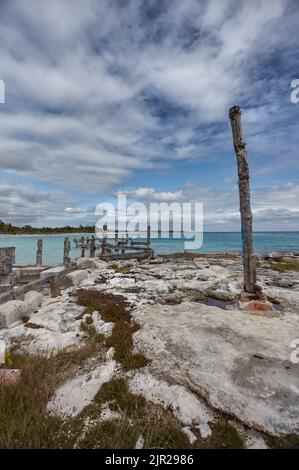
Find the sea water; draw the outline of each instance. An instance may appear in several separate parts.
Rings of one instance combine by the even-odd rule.
[[[12,236],[0,235],[0,247],[16,247],[16,265],[34,265],[36,260],[37,240],[42,238],[43,242],[43,265],[48,266],[56,265],[61,263],[63,259],[63,248],[65,236],[69,236],[71,243],[71,258],[73,259],[80,256],[81,252],[80,248],[76,248],[73,239],[76,238],[87,237],[89,234],[79,234],[62,235],[18,235]],[[299,232],[256,232],[254,235],[254,242],[255,252],[263,254],[273,252],[299,252]],[[204,234],[202,247],[194,252],[224,252],[241,253],[241,235],[237,232],[206,232]],[[185,251],[184,238],[180,238],[160,239],[152,239],[152,247],[156,254],[165,254]]]

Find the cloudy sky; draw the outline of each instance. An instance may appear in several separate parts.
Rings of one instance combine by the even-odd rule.
[[[36,226],[95,223],[94,208],[98,202],[112,201],[117,190],[125,191],[131,201],[203,201],[206,230],[239,230],[237,172],[228,117],[228,109],[237,103],[243,109],[243,124],[250,158],[253,213],[257,230],[299,230],[299,105],[291,102],[291,81],[299,77],[298,57],[299,21],[298,0],[89,0],[0,0],[0,78],[6,83],[5,103],[0,105],[0,218],[18,225],[28,223]]]

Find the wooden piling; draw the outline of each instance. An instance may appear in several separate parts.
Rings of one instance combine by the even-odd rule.
[[[119,251],[118,245],[119,243],[119,232],[117,228],[115,231],[115,245],[116,249],[115,247],[117,254]]]
[[[94,257],[95,255],[95,240],[94,236],[92,236],[90,242],[90,257]]]
[[[70,266],[71,262],[70,255],[70,242],[68,237],[65,237],[64,244],[64,253],[63,262],[65,266]]]
[[[108,228],[107,225],[104,225],[103,228],[103,237],[102,241],[101,254],[104,255],[106,254],[107,242],[107,233],[106,233]]]
[[[234,106],[230,110],[229,114],[232,130],[234,146],[236,154],[238,167],[240,208],[241,218],[242,247],[243,253],[244,285],[245,293],[256,294],[262,290],[256,285],[256,264],[253,247],[252,213],[251,209],[250,198],[249,171],[248,157],[246,148],[246,144],[243,135],[241,120],[241,111],[238,106]]]
[[[37,246],[36,263],[36,267],[42,267],[42,260],[43,244],[43,240],[41,239],[40,238],[37,242]]]
[[[81,239],[81,257],[85,257],[85,252],[86,248],[85,243],[85,239],[83,236]]]

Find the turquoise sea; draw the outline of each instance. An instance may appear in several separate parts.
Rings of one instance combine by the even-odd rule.
[[[12,236],[0,235],[0,247],[7,247],[12,246],[16,247],[16,265],[35,265],[37,239],[43,239],[43,265],[48,266],[60,264],[63,258],[63,244],[65,235],[54,235],[42,236],[20,235]],[[263,254],[273,252],[299,252],[299,232],[256,232],[254,235],[255,252]],[[194,252],[230,252],[241,253],[241,235],[237,232],[205,232],[202,248]],[[152,239],[152,246],[156,254],[164,254],[184,251],[184,238],[162,239]],[[80,256],[80,249],[76,248],[73,242],[74,238],[86,237],[88,234],[70,234],[69,238],[71,241],[71,257],[74,258]]]

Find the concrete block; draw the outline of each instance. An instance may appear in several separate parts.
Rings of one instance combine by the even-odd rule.
[[[79,270],[68,274],[66,277],[66,285],[69,286],[76,286],[78,285],[84,280],[88,277],[88,272],[85,270]]]
[[[24,301],[20,300],[12,300],[0,305],[0,328],[6,328],[16,322],[20,321],[23,315],[29,316],[36,311],[40,307],[42,303],[43,297],[40,293],[33,291],[28,291],[24,296]]]
[[[27,310],[28,307],[26,303],[19,300],[12,300],[0,305],[0,328],[7,328],[12,324],[20,320],[22,316],[28,313]]]
[[[59,267],[50,268],[41,272],[40,274],[40,278],[43,280],[47,279],[49,277],[61,274],[65,271],[65,267],[63,266],[57,266]]]

